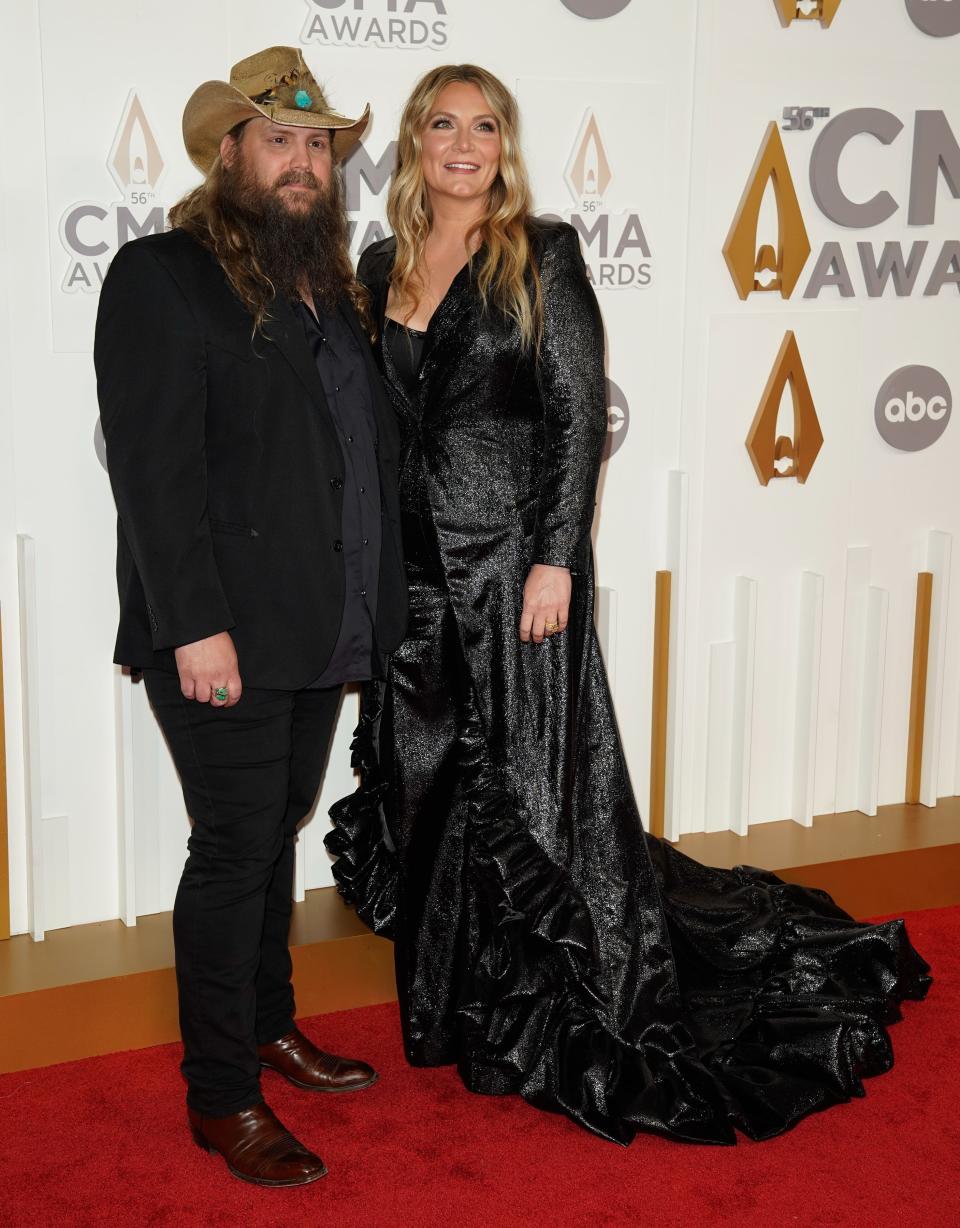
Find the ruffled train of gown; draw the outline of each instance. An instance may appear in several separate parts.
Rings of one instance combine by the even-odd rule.
[[[873,925],[855,921],[821,891],[788,884],[770,873],[744,865],[727,871],[704,867],[648,833],[640,833],[638,867],[617,867],[623,874],[650,873],[650,888],[627,933],[623,922],[627,883],[611,876],[605,898],[611,915],[598,925],[569,871],[549,858],[529,832],[515,796],[491,764],[479,728],[467,731],[469,791],[465,867],[473,901],[463,948],[468,966],[460,968],[454,1043],[448,1052],[407,1052],[414,1063],[456,1062],[467,1088],[487,1094],[518,1093],[536,1107],[564,1114],[606,1139],[627,1144],[639,1129],[690,1142],[733,1144],[738,1130],[756,1141],[778,1135],[810,1113],[864,1094],[863,1079],[890,1070],[894,1059],[886,1027],[900,1018],[899,1002],[924,997],[931,982],[928,965],[910,944],[902,920]],[[381,775],[375,741],[382,689],[367,685],[352,750],[361,787],[330,810],[334,826],[327,839],[338,890],[377,934],[393,936],[397,920],[399,863],[383,818],[389,787]],[[598,930],[615,934],[601,951]]]

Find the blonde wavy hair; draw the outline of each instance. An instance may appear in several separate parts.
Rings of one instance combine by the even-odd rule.
[[[468,248],[475,237],[481,244],[469,264],[485,306],[492,305],[517,322],[525,346],[538,344],[542,328],[543,309],[540,282],[527,225],[533,207],[527,174],[519,143],[519,115],[516,100],[508,88],[489,71],[472,64],[438,66],[424,75],[415,86],[402,112],[395,170],[388,195],[387,216],[396,238],[396,257],[390,280],[404,321],[411,319],[425,290],[421,274],[425,244],[432,225],[432,212],[423,171],[421,135],[442,89],[455,82],[477,85],[498,125],[501,146],[499,170],[489,190],[485,211],[468,236]]]

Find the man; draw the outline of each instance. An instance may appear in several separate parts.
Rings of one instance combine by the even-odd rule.
[[[367,126],[333,112],[297,49],[276,46],[235,65],[228,82],[207,82],[192,95],[184,114],[184,142],[206,181],[171,210],[172,231],[130,242],[116,255],[102,289],[95,348],[101,415],[118,515],[119,630],[115,660],[142,669],[149,699],[175,759],[194,826],[173,915],[189,1123],[197,1144],[222,1156],[233,1175],[261,1185],[299,1185],[321,1178],[325,1165],[286,1131],[262,1100],[258,1077],[265,1066],[308,1091],[347,1091],[369,1086],[377,1077],[368,1064],[324,1054],[296,1029],[288,944],[296,828],[315,802],[343,683],[376,677],[404,634],[406,610],[396,487],[397,432],[358,314],[366,308],[348,256],[346,212],[338,164]]]

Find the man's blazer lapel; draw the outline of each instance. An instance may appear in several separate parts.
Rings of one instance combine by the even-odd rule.
[[[324,427],[330,434],[332,442],[339,446],[337,437],[325,392],[314,358],[300,322],[297,318],[292,307],[283,296],[278,296],[270,306],[270,317],[264,327],[264,334],[291,366],[320,410],[320,418]]]

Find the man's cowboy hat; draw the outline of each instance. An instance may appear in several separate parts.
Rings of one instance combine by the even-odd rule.
[[[334,111],[307,66],[298,47],[276,46],[262,51],[234,65],[231,70],[229,83],[215,80],[200,85],[187,102],[183,117],[183,135],[187,151],[194,164],[207,175],[218,154],[222,139],[237,123],[262,115],[278,124],[332,130],[334,155],[341,161],[360,138],[369,121],[369,104],[359,119],[350,119]]]

